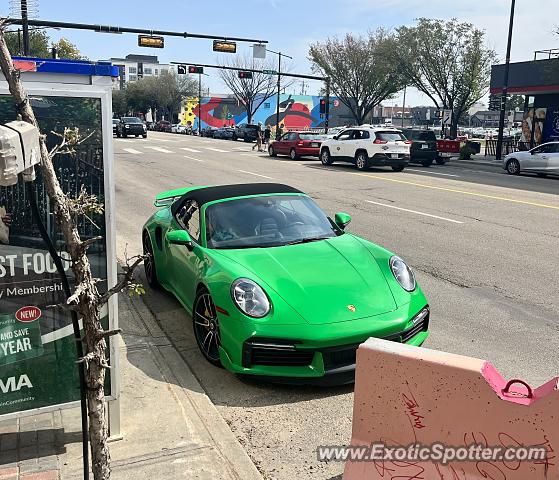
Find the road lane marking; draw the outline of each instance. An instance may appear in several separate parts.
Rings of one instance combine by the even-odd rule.
[[[201,153],[201,151],[199,150],[194,149],[185,147],[179,147],[182,149],[189,152],[194,153]]]
[[[413,210],[407,209],[386,204],[372,201],[366,201],[369,203],[376,205],[382,206],[399,210],[420,215],[438,219],[450,222],[459,224],[463,224],[464,222],[459,221],[426,213]]]
[[[216,148],[208,147],[201,147],[207,150],[209,150],[221,153],[229,153],[229,151],[228,150],[224,150]]]
[[[483,198],[498,200],[514,203],[533,206],[550,209],[559,210],[559,206],[550,205],[505,197],[484,194],[456,189],[442,187],[401,180],[354,172],[346,172],[351,175],[355,175],[391,182],[405,184],[429,189],[445,191]]]
[[[147,146],[149,147],[146,147],[162,153],[173,153],[173,152],[164,148],[160,147]]]
[[[252,175],[263,178],[268,179],[273,179],[273,177],[271,177],[255,173],[247,171],[242,170],[238,170],[238,172],[242,172],[243,173]]]
[[[184,154],[184,158],[185,158],[199,162],[204,163],[204,160],[199,159],[185,155]]]
[[[406,168],[405,171],[410,171],[422,173],[437,175],[440,175],[452,177],[456,177],[460,178],[459,175],[450,174],[437,172],[422,170],[410,168]]]
[[[134,154],[140,154],[143,153],[139,151],[132,148],[123,148],[123,150],[129,153]]]

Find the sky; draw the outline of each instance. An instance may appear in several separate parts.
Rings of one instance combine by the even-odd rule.
[[[390,29],[402,25],[411,25],[417,17],[450,19],[455,18],[473,23],[477,27],[485,30],[488,44],[503,61],[505,56],[511,0],[227,0],[183,1],[111,0],[27,0],[38,5],[38,18],[48,20],[154,29],[268,40],[270,49],[283,52],[293,57],[289,67],[293,73],[311,73],[308,57],[309,44],[334,36],[343,36],[346,32],[361,33],[380,27]],[[161,63],[175,61],[193,64],[198,63],[217,64],[220,57],[212,50],[212,41],[166,37],[164,50],[137,47],[137,37],[131,34],[115,35],[73,30],[58,31],[50,30],[50,35],[55,41],[62,36],[68,38],[91,60],[122,57],[129,53],[158,55]],[[532,60],[535,50],[559,47],[559,35],[554,34],[559,25],[559,0],[535,2],[520,0],[516,2],[515,25],[511,57],[512,61]],[[205,70],[211,76],[205,77],[206,85],[214,93],[226,93],[227,89],[220,81],[217,70]],[[408,90],[406,105],[430,104],[429,100],[418,92]],[[305,86],[307,94],[316,94],[320,87],[320,82],[311,82]],[[251,43],[238,43],[237,52],[252,54]],[[9,13],[9,0],[0,0],[0,17]],[[390,105],[402,105],[402,96],[384,103]],[[293,88],[300,94],[303,86],[299,81]],[[275,63],[277,56],[268,54]]]

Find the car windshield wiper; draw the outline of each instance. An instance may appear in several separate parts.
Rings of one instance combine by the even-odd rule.
[[[291,242],[284,244],[287,245],[291,245],[309,243],[313,242],[327,239],[332,237],[316,236],[318,237],[309,237],[301,239]]]

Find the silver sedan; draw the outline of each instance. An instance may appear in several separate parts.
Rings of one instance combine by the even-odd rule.
[[[559,175],[559,141],[542,144],[528,151],[520,151],[509,154],[504,158],[503,167],[510,175],[518,175],[522,172],[535,173],[540,176],[553,175]]]

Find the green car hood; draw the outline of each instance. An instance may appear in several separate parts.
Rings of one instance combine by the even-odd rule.
[[[224,250],[214,251],[239,264],[254,274],[252,279],[256,281],[266,290],[270,288],[293,308],[310,324],[324,324],[354,320],[386,313],[397,308],[394,298],[384,276],[372,255],[356,238],[348,233],[335,238],[304,244],[267,248]]]

